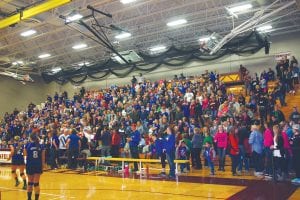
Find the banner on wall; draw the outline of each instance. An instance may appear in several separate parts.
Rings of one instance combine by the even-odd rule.
[[[289,51],[287,52],[281,52],[277,54],[275,54],[275,60],[278,61],[282,60],[286,57],[288,57],[286,58],[290,60],[291,56],[291,52]]]
[[[11,163],[11,160],[8,161],[7,159],[8,159],[10,154],[10,150],[8,149],[0,149],[0,163]]]

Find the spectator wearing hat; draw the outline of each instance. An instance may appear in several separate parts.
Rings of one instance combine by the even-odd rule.
[[[139,131],[137,130],[136,125],[134,122],[131,126],[131,133],[128,138],[127,136],[127,141],[129,142],[129,146],[132,159],[133,158],[139,159],[139,155],[138,146],[141,139],[141,136]],[[138,171],[138,166],[137,162],[134,162],[134,171]]]
[[[295,184],[300,185],[300,128],[299,124],[294,124],[292,127],[294,134],[294,135],[290,142],[292,147],[293,155],[293,162],[294,168],[296,175],[295,179],[292,180],[292,183]]]

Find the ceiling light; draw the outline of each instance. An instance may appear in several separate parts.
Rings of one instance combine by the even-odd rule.
[[[38,57],[42,59],[42,58],[46,58],[51,56],[51,54],[45,53],[47,54],[42,54],[38,56]]]
[[[55,69],[54,67],[51,71],[54,73],[56,73],[62,70],[62,68],[60,67],[56,67]]]
[[[120,0],[121,3],[126,4],[131,3],[137,1],[135,0]]]
[[[126,32],[122,32],[121,34],[115,36],[116,39],[122,39],[127,38],[131,36],[131,33]]]
[[[27,37],[32,35],[36,33],[36,31],[34,30],[27,30],[29,31],[22,32],[20,35],[24,37]]]
[[[75,45],[71,48],[76,49],[80,49],[88,47],[87,46],[87,44],[79,44]]]
[[[199,41],[202,42],[206,42],[210,40],[210,37],[203,37],[205,38],[200,38]]]
[[[233,13],[237,12],[241,12],[252,8],[253,6],[250,4],[245,4],[243,5],[235,6],[227,9],[229,10],[229,11]]]
[[[90,62],[81,62],[83,63],[78,63],[78,66],[82,66],[86,65],[86,66],[90,65]]]
[[[258,26],[257,31],[262,32],[268,32],[272,30],[270,29],[274,28],[270,25],[267,25],[263,26],[259,27]]]
[[[74,15],[66,17],[66,21],[67,23],[70,22],[78,20],[82,18],[83,16],[80,14],[74,14]]]
[[[16,65],[20,64],[21,65],[25,63],[22,61],[16,61],[12,63],[12,65]]]
[[[150,50],[151,51],[153,52],[162,51],[166,49],[166,46],[154,46],[156,47],[151,47]]]
[[[216,37],[214,36],[210,36],[212,37],[203,37],[198,40],[201,42],[206,42],[212,39],[216,39]]]
[[[177,20],[170,22],[167,23],[167,26],[171,26],[169,27],[181,25],[187,23],[187,20],[183,19],[178,19],[180,20]]]

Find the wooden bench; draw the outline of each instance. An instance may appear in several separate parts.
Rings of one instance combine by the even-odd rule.
[[[175,173],[178,174],[179,173],[178,168],[178,164],[186,164],[190,162],[189,160],[174,160],[175,166]]]
[[[95,170],[97,166],[98,167],[101,162],[106,161],[110,161],[121,162],[122,164],[122,170],[123,170],[125,166],[125,162],[137,162],[139,165],[139,172],[142,173],[142,163],[161,163],[161,160],[157,159],[144,159],[126,158],[122,158],[104,157],[88,157],[87,160],[94,161],[95,161]],[[189,160],[174,160],[175,166],[175,173],[178,174],[178,164],[184,164],[189,163]]]
[[[94,161],[95,163],[95,171],[96,169],[104,159],[106,157],[87,157],[86,160],[89,161]]]

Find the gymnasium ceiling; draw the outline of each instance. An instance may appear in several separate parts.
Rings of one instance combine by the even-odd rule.
[[[150,47],[160,45],[171,46],[172,44],[184,46],[199,45],[199,38],[208,35],[212,32],[216,32],[223,36],[232,29],[232,20],[224,7],[232,7],[238,4],[251,3],[253,7],[251,9],[239,14],[237,19],[234,20],[236,26],[253,16],[258,11],[274,1],[268,0],[251,0],[247,1],[233,0],[137,0],[133,3],[123,4],[118,0],[73,0],[72,2],[63,6],[21,22],[11,27],[0,29],[0,69],[15,72],[24,72],[32,74],[39,74],[44,71],[53,69],[58,67],[65,68],[72,68],[77,67],[79,63],[87,62],[91,64],[99,62],[110,56],[111,52],[94,41],[75,30],[78,29],[86,34],[90,34],[85,29],[73,23],[67,26],[59,16],[61,15],[66,16],[73,12],[78,12],[84,16],[90,14],[90,10],[86,8],[88,4],[104,12],[112,14],[113,18],[109,18],[102,15],[96,15],[102,24],[108,26],[112,24],[122,28],[132,34],[130,38],[117,41],[114,37],[119,33],[114,30],[107,30],[108,37],[118,51],[132,50],[141,51],[148,51]],[[269,35],[283,35],[290,32],[296,32],[300,31],[300,13],[298,3],[282,11],[273,16],[271,24],[273,28]],[[19,9],[37,3],[44,2],[40,0],[0,0],[0,19],[4,18]],[[168,27],[165,23],[182,18],[186,19],[187,23],[177,27]],[[21,37],[20,34],[29,29],[37,30],[36,34],[29,37]],[[80,43],[84,43],[88,46],[81,50],[72,50],[72,46]],[[51,57],[44,59],[37,58],[43,53],[50,53]],[[282,0],[275,7],[280,7],[293,0]],[[11,64],[18,61],[22,61],[22,64],[15,65]]]

